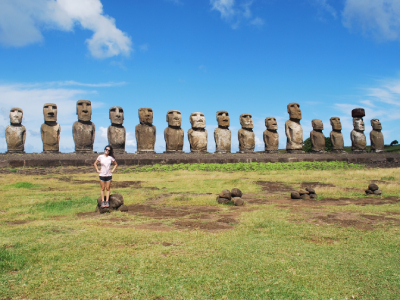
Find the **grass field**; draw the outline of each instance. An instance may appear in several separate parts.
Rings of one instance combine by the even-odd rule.
[[[3,175],[0,179],[0,299],[263,299],[398,299],[400,291],[400,169],[303,169],[287,170],[211,171],[187,170],[140,172],[131,168],[115,172],[112,191],[122,194],[129,209],[128,213],[116,212],[101,215],[94,212],[99,191],[96,174],[50,175]],[[244,192],[245,206],[218,205],[215,199],[220,190],[238,187]],[[318,194],[318,200],[289,200],[290,191],[313,186]],[[383,192],[382,196],[367,197],[364,192],[370,182],[376,182]]]

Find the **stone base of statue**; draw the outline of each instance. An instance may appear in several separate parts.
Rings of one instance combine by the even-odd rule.
[[[184,151],[182,150],[166,150],[168,151],[164,151],[164,153],[174,154],[175,153],[184,153]]]
[[[263,152],[270,154],[275,154],[279,153],[279,150],[266,150]]]
[[[200,153],[202,154],[209,153],[205,150],[191,150],[190,154],[191,153],[198,154]]]
[[[328,153],[324,150],[312,150],[311,153],[316,154],[323,154]]]
[[[351,151],[353,152],[351,153],[357,154],[368,153],[368,151],[366,150],[360,150],[356,149]]]
[[[119,155],[123,154],[127,154],[128,153],[124,150],[113,149],[113,152],[116,154],[121,154]]]
[[[139,150],[135,153],[140,154],[152,154],[157,153],[153,150]]]
[[[78,150],[76,149],[74,153],[79,154],[90,154],[97,153],[92,150],[86,149]]]
[[[372,153],[385,153],[385,151],[383,150],[375,149],[370,151]]]
[[[329,152],[333,153],[344,154],[348,153],[346,151],[337,149],[333,149]]]
[[[254,150],[243,150],[241,151],[237,151],[236,153],[244,154],[249,153],[255,153]]]
[[[8,150],[8,151],[4,153],[6,154],[25,154],[26,152],[22,150]]]
[[[215,153],[218,154],[222,154],[231,153],[231,151],[223,150],[216,150]]]
[[[61,152],[57,150],[46,150],[41,153],[43,154],[60,154]]]
[[[301,149],[286,149],[286,153],[291,154],[302,154],[306,152]]]

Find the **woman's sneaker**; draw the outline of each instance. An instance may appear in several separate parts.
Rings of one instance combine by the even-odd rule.
[[[101,204],[101,208],[105,208],[106,206],[105,205],[105,201],[102,201]]]
[[[110,207],[109,202],[110,201],[106,201],[105,203],[105,207]]]

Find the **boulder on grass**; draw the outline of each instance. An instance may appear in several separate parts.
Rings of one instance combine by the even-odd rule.
[[[300,190],[299,193],[300,195],[304,195],[307,194],[308,196],[309,192],[305,190]]]
[[[219,196],[218,195],[216,199],[219,204],[228,204],[230,201],[230,199],[223,198]]]
[[[118,211],[124,212],[128,212],[128,207],[127,206],[123,204],[124,205],[121,205],[118,209]]]
[[[301,199],[299,192],[295,191],[296,192],[292,192],[291,195],[291,199]]]
[[[231,196],[234,197],[242,197],[243,194],[241,190],[237,188],[233,188],[231,191]]]
[[[301,194],[301,199],[304,200],[310,200],[311,199],[309,194],[303,194],[302,196]]]
[[[309,195],[311,199],[316,199],[317,198],[317,194],[314,193]]]
[[[230,200],[231,200],[231,192],[228,190],[223,190],[219,195],[219,197],[224,198]]]
[[[244,205],[244,200],[242,198],[238,197],[234,197],[233,199],[232,197],[232,200],[235,206],[240,206]]]
[[[373,193],[376,195],[381,195],[382,193],[382,191],[380,190],[375,190]]]
[[[378,185],[374,184],[375,183],[371,183],[370,185],[369,183],[368,189],[372,191],[379,190],[379,189]]]
[[[315,194],[315,190],[314,189],[310,187],[306,187],[306,189],[304,189],[310,193],[308,194]]]
[[[372,194],[375,192],[369,189],[368,189],[364,191],[366,192],[364,193],[368,194]]]
[[[103,210],[106,209],[112,209],[116,210],[117,209],[122,205],[124,204],[124,200],[122,195],[115,193],[117,194],[114,194],[110,195],[109,200],[110,207],[106,208],[103,208]],[[100,196],[97,200],[98,206],[96,206],[100,209],[101,209],[101,198]],[[107,197],[104,197],[104,202],[106,198]],[[100,211],[99,209],[100,213],[102,213],[101,210]]]

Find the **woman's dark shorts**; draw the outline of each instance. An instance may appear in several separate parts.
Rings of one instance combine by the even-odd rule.
[[[102,181],[107,182],[112,180],[112,176],[99,176],[100,181]]]

